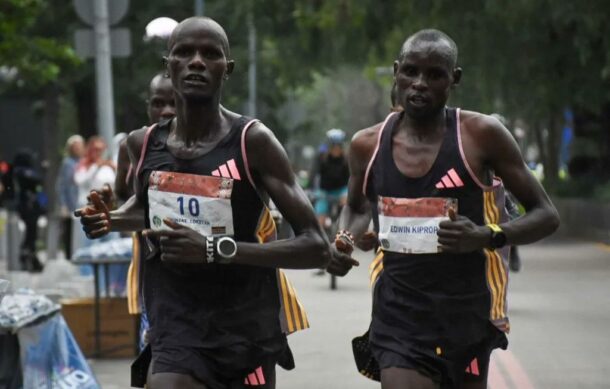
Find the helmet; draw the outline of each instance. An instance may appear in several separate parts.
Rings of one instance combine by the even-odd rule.
[[[328,144],[331,145],[342,145],[345,140],[346,133],[343,130],[334,128],[335,129],[330,129],[326,134]]]

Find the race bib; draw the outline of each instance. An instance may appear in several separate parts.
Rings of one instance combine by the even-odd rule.
[[[449,220],[448,212],[451,207],[457,212],[457,200],[452,198],[424,198],[410,199],[386,197],[379,197],[378,201],[379,221],[379,239],[381,246],[384,250],[399,253],[418,254],[435,253],[439,252],[437,232],[441,221]]]
[[[150,174],[148,191],[149,207],[149,220],[152,230],[172,229],[162,222],[166,218],[190,228],[205,236],[220,235],[234,235],[233,218],[231,203],[231,195],[233,187],[233,179],[228,178],[159,171],[154,171]]]

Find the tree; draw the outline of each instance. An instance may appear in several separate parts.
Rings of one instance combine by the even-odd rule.
[[[320,70],[346,62],[371,67],[391,64],[403,40],[412,33],[422,28],[438,28],[448,33],[458,44],[460,51],[459,63],[465,71],[462,85],[453,96],[452,103],[484,112],[500,112],[511,118],[524,120],[539,140],[548,183],[552,186],[556,183],[564,111],[567,106],[579,111],[582,107],[599,114],[610,103],[610,27],[607,22],[610,6],[607,1],[576,2],[568,0],[523,0],[508,2],[496,0],[447,0],[386,2],[370,0],[339,0],[325,1],[295,0],[292,15],[305,50],[292,50],[288,63],[310,64]],[[607,129],[594,135],[605,152],[606,166],[610,166],[610,139]],[[284,41],[287,50],[295,41]]]
[[[32,88],[46,85],[57,80],[62,70],[67,71],[80,62],[71,47],[47,36],[33,35],[32,32],[42,13],[48,11],[48,3],[43,0],[4,0],[0,5],[0,58],[2,58],[1,66],[7,69],[13,68],[17,70],[20,79]]]
[[[52,11],[47,1],[41,0],[5,0],[0,5],[0,56],[2,60],[0,66],[5,69],[12,69],[20,86],[31,91],[42,90],[43,114],[43,133],[45,147],[43,159],[49,162],[48,173],[45,177],[45,189],[52,201],[54,198],[54,180],[57,163],[58,137],[59,95],[58,80],[63,73],[68,73],[77,66],[80,62],[71,47],[57,39],[50,34],[43,32],[39,22],[42,14]]]

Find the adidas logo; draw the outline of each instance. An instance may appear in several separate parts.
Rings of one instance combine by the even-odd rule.
[[[474,358],[471,362],[469,366],[466,368],[466,372],[473,375],[478,376],[480,375],[478,363],[477,358]]]
[[[217,169],[211,172],[212,176],[227,178],[231,178],[237,180],[241,180],[239,172],[234,159],[232,159],[221,165]]]
[[[452,188],[463,187],[464,185],[463,181],[460,178],[456,171],[453,168],[447,172],[435,186],[437,189]]]

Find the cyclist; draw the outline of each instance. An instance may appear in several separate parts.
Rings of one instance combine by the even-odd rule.
[[[329,217],[331,209],[330,205],[337,201],[341,207],[345,204],[347,197],[347,185],[349,178],[349,169],[346,154],[344,150],[344,144],[346,135],[343,130],[334,128],[327,131],[325,146],[314,162],[313,168],[311,174],[310,186],[317,188],[315,207],[316,214],[320,223],[323,228],[328,229],[333,222]]]

